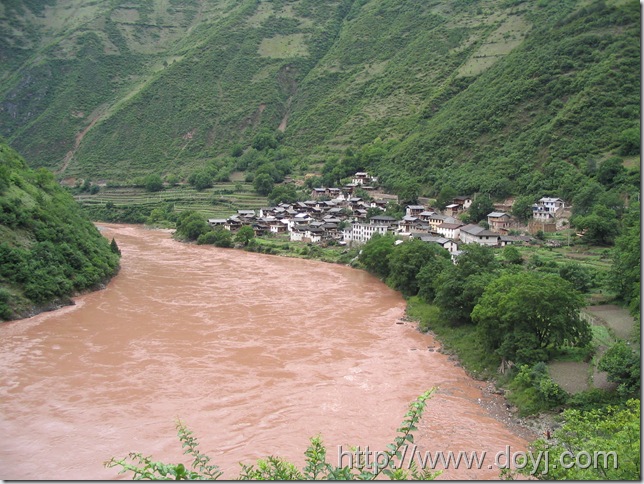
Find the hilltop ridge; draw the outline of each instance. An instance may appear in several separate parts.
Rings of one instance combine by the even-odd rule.
[[[344,163],[347,151],[368,150],[358,166],[378,173],[386,189],[396,191],[411,178],[426,195],[436,195],[446,184],[463,193],[483,192],[500,197],[509,194],[556,192],[563,197],[605,160],[617,154],[628,167],[639,168],[640,12],[634,2],[606,1],[437,0],[432,2],[396,2],[392,0],[288,1],[91,2],[49,0],[42,2],[4,2],[0,14],[4,33],[0,38],[0,132],[35,165],[53,169],[59,178],[86,178],[123,181],[153,173],[184,178],[213,162],[225,170],[255,171],[262,164],[288,159],[296,173],[320,172],[325,164]],[[272,155],[246,162],[229,156],[240,148],[247,153],[263,132],[276,137]]]

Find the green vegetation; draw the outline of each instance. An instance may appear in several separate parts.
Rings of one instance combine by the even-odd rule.
[[[565,410],[563,414],[564,425],[553,434],[554,444],[550,441],[540,440],[534,443],[534,453],[548,451],[549,459],[540,461],[537,477],[549,480],[639,480],[641,476],[640,435],[640,400],[629,400],[622,406],[611,406],[601,409],[584,412],[573,409]],[[571,465],[576,457],[579,465]],[[596,459],[597,465],[592,465],[592,459]]]
[[[276,165],[286,160],[297,177],[313,172],[328,186],[361,169],[375,173],[386,188],[408,203],[423,195],[479,193],[496,199],[511,195],[576,197],[593,181],[603,188],[596,201],[620,215],[612,200],[634,192],[639,183],[640,58],[639,41],[640,11],[634,3],[608,0],[517,2],[503,0],[423,3],[386,0],[321,3],[310,0],[188,3],[179,5],[158,0],[124,6],[120,3],[7,2],[1,18],[0,58],[7,60],[0,69],[0,131],[36,165],[57,168],[59,178],[76,177],[121,182],[154,173],[186,180],[195,172],[201,188],[226,179],[235,170],[246,172],[250,183],[261,166],[269,165],[274,184],[286,173]],[[578,227],[591,229],[588,237],[607,242],[614,236],[602,226],[611,213],[590,207]],[[268,194],[266,176],[257,187]]]
[[[0,319],[5,320],[25,316],[45,308],[67,303],[70,296],[86,290],[97,288],[115,274],[119,266],[119,250],[115,241],[108,242],[81,211],[70,195],[56,183],[52,174],[44,169],[30,170],[16,152],[4,144],[0,144]]]
[[[415,401],[411,403],[403,421],[393,442],[389,444],[374,463],[364,459],[351,460],[350,465],[342,467],[335,466],[326,461],[327,450],[319,436],[311,438],[309,447],[305,450],[306,464],[301,471],[293,464],[279,457],[271,456],[257,461],[255,465],[243,465],[239,480],[374,480],[381,476],[394,480],[408,479],[419,480],[432,480],[441,473],[412,466],[406,470],[399,461],[403,458],[402,448],[414,443],[414,433],[425,409],[427,401],[435,390],[433,389],[424,393]],[[222,473],[216,465],[210,464],[211,457],[200,453],[198,441],[181,421],[177,421],[177,428],[180,442],[185,449],[184,454],[189,455],[195,460],[188,466],[181,464],[170,464],[154,461],[148,456],[144,456],[140,453],[130,453],[126,458],[120,459],[113,458],[104,465],[110,468],[117,467],[121,469],[119,473],[132,472],[132,479],[175,480],[208,480],[221,478]]]
[[[398,244],[392,236],[375,236],[362,247],[357,265],[368,270],[408,297],[408,315],[419,322],[420,330],[435,332],[446,352],[455,353],[467,371],[475,377],[493,379],[509,390],[508,396],[523,416],[567,405],[581,409],[598,408],[609,403],[619,403],[638,394],[640,378],[640,345],[637,337],[623,341],[615,337],[613,330],[597,322],[591,327],[581,310],[600,295],[605,302],[621,298],[630,301],[628,292],[614,293],[626,276],[630,280],[626,287],[639,287],[639,236],[630,227],[620,239],[621,245],[612,252],[602,247],[589,247],[582,239],[577,245],[559,248],[509,246],[501,250],[479,245],[465,245],[455,264],[431,250],[432,245],[418,240]],[[608,371],[608,381],[618,384],[617,393],[591,386],[589,391],[571,395],[551,375],[547,364],[552,361],[578,363],[586,369],[580,378],[589,379],[588,371]],[[639,208],[636,204],[625,212],[626,227],[637,226]],[[621,261],[629,261],[636,265],[636,270],[626,270]],[[633,299],[632,314],[639,315],[638,299]]]
[[[546,349],[556,350],[563,346],[585,346],[590,342],[591,334],[589,324],[580,318],[579,313],[584,305],[584,298],[568,282],[556,275],[533,272],[521,272],[514,274],[504,274],[487,285],[471,314],[472,321],[478,325],[488,349],[495,352],[503,359],[530,363],[547,360]]]
[[[73,192],[93,220],[134,222],[177,227],[177,237],[226,248],[238,242],[247,250],[348,263],[365,268],[410,298],[409,313],[420,319],[421,329],[434,331],[474,375],[494,377],[498,367],[514,401],[524,414],[564,405],[607,413],[609,421],[633,416],[601,408],[617,394],[619,404],[639,391],[639,325],[630,341],[578,319],[581,303],[612,302],[627,305],[639,324],[640,308],[640,92],[640,10],[634,2],[611,0],[518,0],[403,2],[393,0],[185,2],[158,0],[130,3],[45,0],[41,2],[3,1],[0,14],[0,132],[38,167],[55,168],[58,179],[78,180]],[[428,196],[442,209],[457,195],[474,195],[474,203],[463,221],[483,224],[494,203],[515,195],[513,214],[525,223],[531,216],[531,203],[543,196],[560,197],[573,206],[568,228],[555,235],[537,232],[537,238],[562,243],[566,247],[509,247],[499,254],[485,247],[466,247],[455,265],[428,244],[375,237],[358,252],[349,249],[290,243],[281,239],[213,230],[204,219],[308,196],[287,178],[307,187],[344,185],[356,171],[368,171],[404,204]],[[118,247],[111,248],[78,213],[47,171],[30,172],[4,146],[0,169],[0,318],[23,312],[33,303],[46,304],[103,281],[116,270]],[[590,359],[619,387],[615,394],[594,389],[573,396],[563,395],[544,364],[555,358],[577,362]],[[304,475],[278,461],[266,460],[253,476]],[[568,413],[571,421],[595,417]],[[399,214],[402,207],[390,207],[388,214]]]
[[[187,185],[179,185],[165,188],[157,192],[149,192],[142,187],[128,186],[117,187],[111,186],[105,187],[95,194],[76,192],[75,197],[92,219],[106,222],[147,223],[157,225],[175,222],[174,217],[187,210],[197,211],[205,218],[225,218],[240,209],[255,209],[269,204],[267,198],[257,194],[249,184],[237,182],[238,186],[230,182],[214,184],[211,188],[199,190]],[[300,193],[295,192],[295,199],[303,198]]]

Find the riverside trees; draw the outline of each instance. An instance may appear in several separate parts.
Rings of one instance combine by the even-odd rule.
[[[576,346],[586,346],[590,341],[591,336],[589,324],[579,318],[579,312],[585,303],[583,297],[566,281],[557,275],[525,271],[514,274],[504,274],[487,285],[481,297],[471,313],[471,320],[478,324],[481,334],[488,348],[507,360],[531,363],[548,360],[546,348],[556,349],[565,344]]]
[[[584,346],[590,342],[589,324],[579,319],[579,311],[585,303],[581,294],[567,281],[558,274],[541,273],[518,264],[502,264],[496,257],[493,248],[474,244],[465,245],[455,264],[450,262],[448,253],[434,244],[423,242],[417,239],[396,245],[394,237],[376,235],[363,246],[359,259],[366,269],[385,280],[392,287],[400,291],[407,297],[418,295],[424,300],[438,308],[440,317],[454,326],[474,325],[487,350],[492,352],[498,360],[511,360],[517,363],[534,363],[548,360],[550,353],[565,345]]]

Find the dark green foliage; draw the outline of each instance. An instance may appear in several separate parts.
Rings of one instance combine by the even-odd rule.
[[[640,127],[635,127],[626,129],[621,133],[620,138],[620,142],[621,146],[619,151],[620,155],[627,156],[637,155],[640,153],[641,139]]]
[[[260,151],[268,149],[273,149],[277,148],[277,141],[275,138],[274,134],[265,130],[258,133],[253,139],[252,143],[252,147],[257,150]]]
[[[532,366],[526,365],[521,365],[517,373],[509,386],[512,391],[509,395],[510,401],[519,407],[521,415],[528,415],[551,409],[566,402],[567,398],[566,392],[556,383],[549,377],[546,363],[540,362]]]
[[[450,265],[436,277],[433,283],[435,298],[434,302],[441,310],[441,315],[454,324],[470,322],[470,315],[487,285],[494,277],[495,271],[499,268],[499,264],[495,259],[493,250],[489,247],[472,244],[461,246],[462,254],[458,257],[456,265]]]
[[[559,268],[559,275],[565,280],[571,283],[572,286],[578,291],[582,293],[588,292],[593,286],[593,278],[588,268],[574,262],[563,263]]]
[[[371,238],[362,248],[359,256],[359,260],[368,271],[384,279],[389,275],[390,271],[389,260],[389,256],[393,253],[395,245],[395,240],[393,236],[389,235],[383,236],[381,234],[375,233]]]
[[[200,245],[209,244],[224,248],[230,248],[234,246],[232,233],[228,230],[219,227],[211,231],[201,234],[197,239],[197,243]]]
[[[593,206],[593,210],[588,216],[576,216],[571,219],[571,223],[579,230],[584,231],[583,240],[592,244],[603,245],[611,245],[619,231],[617,221],[616,212],[600,204]]]
[[[596,177],[601,184],[607,187],[612,187],[625,172],[626,171],[623,165],[623,160],[618,157],[612,157],[602,162],[597,170]]]
[[[278,150],[291,149],[294,165],[311,166],[324,162],[323,183],[331,186],[360,169],[378,174],[385,189],[399,191],[404,202],[451,187],[462,195],[480,193],[499,199],[509,194],[556,195],[567,198],[596,175],[618,188],[624,180],[624,173],[599,172],[611,155],[636,156],[639,151],[640,87],[639,10],[633,2],[581,5],[577,2],[513,2],[494,0],[482,7],[478,2],[398,3],[387,0],[311,4],[304,0],[292,2],[291,14],[275,2],[236,2],[222,15],[220,2],[163,6],[155,2],[138,2],[128,6],[140,18],[138,22],[119,21],[119,2],[93,4],[95,22],[47,24],[23,8],[8,9],[0,23],[4,35],[0,40],[0,132],[41,166],[61,167],[68,153],[73,154],[60,176],[129,180],[136,176],[172,171],[183,176],[203,167],[205,161],[232,155],[237,169],[254,171],[265,162],[276,162]],[[280,47],[270,43],[280,37],[289,40]],[[160,37],[149,35],[152,22]]]
[[[118,270],[119,254],[110,249],[110,244],[84,215],[68,193],[56,184],[52,175],[42,170],[34,171],[27,168],[23,160],[12,150],[0,143],[0,171],[9,175],[4,192],[0,197],[0,293],[0,318],[6,319],[23,315],[34,305],[41,306],[64,300],[75,293],[95,287],[109,279]]]
[[[265,173],[263,173],[256,176],[253,182],[253,186],[256,191],[261,195],[265,196],[270,194],[274,187],[274,182],[272,177]]]
[[[617,390],[622,397],[636,397],[640,395],[641,379],[641,357],[639,348],[632,344],[623,341],[619,341],[606,351],[599,362],[598,370],[608,372],[608,380],[616,383],[619,385]]]
[[[190,175],[187,182],[198,190],[203,190],[212,187],[213,183],[213,176],[206,170],[198,170]]]
[[[524,196],[521,196],[516,199],[512,207],[512,215],[522,222],[527,223],[532,217],[533,213],[532,206],[536,201],[538,197],[535,197],[528,195]]]
[[[502,256],[503,260],[509,264],[514,264],[519,265],[523,264],[523,259],[519,251],[516,247],[511,246],[507,246],[503,249]]]
[[[298,201],[299,197],[296,189],[294,185],[290,184],[284,185],[278,185],[273,188],[268,197],[269,202],[274,205],[278,205],[281,203],[292,203]]]
[[[634,204],[630,209],[624,219],[624,229],[622,235],[616,239],[612,256],[613,260],[610,278],[611,287],[615,290],[621,300],[628,304],[632,314],[639,320],[640,307],[641,263],[641,234],[640,209],[639,204]]]
[[[588,323],[579,317],[579,311],[585,304],[583,297],[566,281],[556,275],[525,271],[514,274],[510,273],[502,275],[489,284],[471,314],[472,320],[478,324],[481,336],[491,351],[495,351],[500,357],[519,363],[531,363],[548,360],[546,351],[550,348],[555,349],[564,345],[584,346],[590,342],[591,335]]]
[[[495,210],[492,200],[489,195],[480,195],[474,199],[468,211],[471,224],[472,223],[477,223],[481,221],[487,221],[487,217],[489,213],[494,212]]]
[[[254,231],[252,227],[246,225],[240,228],[235,236],[235,241],[247,246],[252,242],[255,236]]]
[[[146,191],[151,192],[157,192],[163,189],[163,181],[158,174],[151,174],[145,177],[144,186]]]
[[[425,282],[430,275],[436,275],[446,266],[445,262],[449,262],[449,253],[437,244],[424,242],[418,239],[414,239],[395,246],[388,258],[389,264],[389,273],[386,283],[406,296],[415,296],[419,291],[421,280]],[[419,273],[429,265],[419,280]]]
[[[121,254],[120,248],[118,246],[114,238],[112,238],[110,245],[110,250],[113,251],[111,252],[120,256]]]
[[[190,241],[195,241],[202,235],[212,230],[202,215],[194,211],[185,211],[178,216],[176,223],[176,232],[175,234],[178,238]]]
[[[444,186],[441,190],[437,197],[436,201],[437,209],[444,210],[446,206],[453,203],[454,197],[459,196],[455,189],[450,186]]]
[[[630,399],[623,404],[585,411],[570,409],[565,410],[562,415],[563,425],[555,431],[552,440],[539,440],[533,443],[533,455],[543,455],[548,452],[549,459],[543,459],[538,464],[535,475],[550,480],[588,481],[592,480],[611,481],[637,481],[641,479],[640,435],[641,429],[640,411],[641,403],[639,399]],[[577,456],[589,456],[589,459],[578,460],[579,465],[570,465],[570,456],[573,452]],[[519,472],[525,475],[532,471],[529,465]]]

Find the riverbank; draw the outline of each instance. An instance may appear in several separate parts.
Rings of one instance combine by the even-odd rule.
[[[42,313],[54,311],[66,307],[76,305],[74,298],[98,291],[104,290],[112,279],[119,273],[120,265],[112,275],[91,287],[85,289],[81,291],[76,291],[64,296],[62,296],[41,305],[31,304],[21,308],[14,309],[9,319],[0,319],[0,323],[15,321],[22,319],[31,318]]]
[[[438,319],[437,308],[423,302],[417,297],[407,298],[406,316],[400,323],[413,325],[415,330],[429,334],[439,343],[438,351],[447,355],[454,365],[461,368],[472,378],[481,382],[480,389],[483,395],[477,403],[485,409],[489,415],[503,424],[515,434],[529,441],[542,437],[556,426],[553,414],[546,413],[528,417],[520,417],[518,408],[510,403],[505,396],[506,390],[499,382],[497,370],[498,364],[492,355],[480,345],[476,343],[477,339],[473,333],[476,328],[472,326],[463,326],[455,328],[448,324],[434,325]],[[306,259],[344,265],[364,270],[358,260],[360,248],[351,248],[344,246],[321,247],[317,245],[270,238],[256,238],[250,240],[248,245],[236,244],[235,249],[284,257]]]

